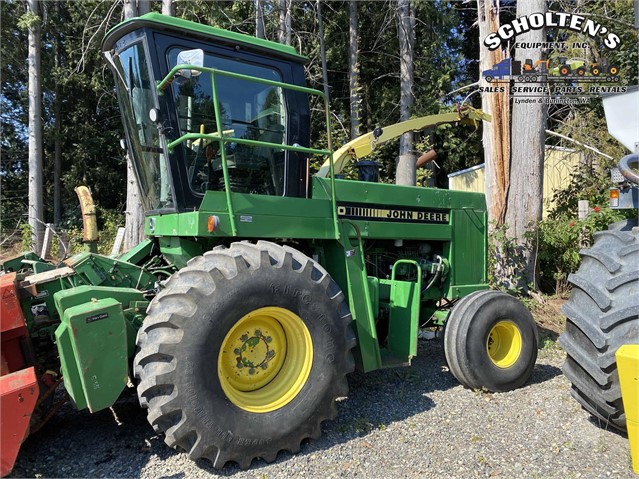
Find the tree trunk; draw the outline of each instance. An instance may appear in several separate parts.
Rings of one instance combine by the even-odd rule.
[[[288,0],[286,17],[285,22],[285,44],[291,45],[292,37],[292,0]]]
[[[141,16],[151,11],[151,4],[150,0],[138,0],[138,15]]]
[[[279,18],[278,41],[283,44],[290,45],[291,43],[291,0],[279,0]]]
[[[506,201],[509,185],[510,139],[510,121],[509,88],[508,83],[503,83],[506,91],[502,93],[482,93],[482,109],[492,115],[492,122],[483,122],[483,141],[485,168],[486,197],[489,221],[494,222],[495,226],[503,224],[506,213]],[[500,25],[499,20],[499,3],[491,0],[477,0],[480,43],[480,57],[479,68],[480,86],[490,86],[482,77],[482,71],[489,69],[505,58],[504,51],[500,48],[490,52],[483,44],[483,40],[489,33],[497,31]]]
[[[322,11],[320,0],[316,0],[316,4],[319,35],[320,47],[320,54],[322,69],[323,90],[326,97],[330,103],[330,90],[328,80],[327,64],[325,42]],[[329,150],[331,150],[333,146],[329,145]],[[330,143],[330,136],[329,141]]]
[[[262,0],[254,0],[255,2],[256,18],[255,16],[256,22],[256,37],[264,39],[265,37],[265,33],[264,16]]]
[[[525,239],[525,233],[535,227],[542,218],[544,147],[547,106],[542,103],[518,103],[516,98],[520,95],[515,92],[512,111],[511,146],[511,177],[506,218],[509,228],[508,232],[520,247],[525,261],[525,270],[519,273],[523,275],[521,287],[525,288],[529,284],[533,284],[536,290],[535,272],[536,256],[535,245]],[[529,0],[517,3],[517,18],[539,12],[546,13],[546,0]],[[518,43],[525,44],[546,42],[545,29],[538,29],[518,36]],[[525,59],[531,59],[533,63],[541,57],[540,49],[516,49],[515,58],[523,63]]]
[[[162,14],[169,16],[175,16],[175,0],[162,0]]]
[[[362,102],[360,92],[360,69],[358,59],[358,19],[357,0],[350,0],[349,5],[349,69],[350,91],[350,107],[351,129],[351,138],[357,138],[361,133]]]
[[[140,196],[140,192],[137,180],[134,174],[131,159],[128,154],[126,157],[127,169],[127,191],[126,202],[125,223],[126,231],[124,241],[124,249],[127,250],[139,244],[144,238],[144,220],[145,216],[143,207]],[[131,18],[141,14],[138,8],[143,0],[136,4],[135,0],[124,0],[124,9],[125,19]]]
[[[62,216],[61,185],[62,159],[61,122],[62,106],[61,89],[58,81],[56,78],[54,93],[54,165],[54,181],[53,179],[54,192],[53,211],[54,223],[57,227],[61,224]],[[59,32],[56,36],[54,48],[54,66],[59,69],[61,62],[61,38]],[[56,13],[60,18],[60,3],[56,3]]]
[[[125,223],[126,228],[124,242],[124,249],[127,250],[135,246],[144,239],[144,231],[145,215],[141,200],[137,179],[134,173],[132,162],[128,154],[127,156],[127,191]]]
[[[55,114],[54,131],[55,129],[54,152],[54,206],[53,211],[54,215],[54,223],[56,226],[60,226],[62,222],[62,197],[61,193],[62,157],[61,126],[61,100],[59,99],[60,91],[59,87],[56,86],[54,116]]]
[[[138,13],[137,4],[136,0],[123,0],[124,2],[124,7],[123,5],[124,13],[124,18],[127,19],[131,18],[136,17]]]
[[[411,6],[410,0],[398,0],[398,30],[400,54],[400,121],[409,120],[414,99],[413,94],[413,74],[414,70],[413,61],[414,31],[414,11]],[[407,132],[400,137],[399,158],[396,174],[396,183],[404,185],[416,185],[416,169],[415,165],[416,159],[413,151],[413,132]]]
[[[40,58],[41,36],[41,30],[39,12],[39,0],[28,0],[27,4],[29,13],[36,16],[29,26],[28,39],[28,78],[29,120],[28,143],[29,190],[29,207],[28,216],[32,234],[32,246],[35,253],[39,254],[41,250],[44,230],[43,185],[42,119],[42,113],[41,62]]]

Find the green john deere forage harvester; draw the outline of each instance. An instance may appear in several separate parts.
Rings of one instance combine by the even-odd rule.
[[[511,296],[487,290],[487,216],[483,194],[336,179],[337,159],[330,149],[310,149],[310,98],[325,100],[321,93],[304,87],[304,58],[287,46],[155,14],[148,14],[122,23],[107,34],[102,50],[115,76],[128,146],[146,208],[145,231],[149,239],[117,258],[83,252],[56,266],[28,255],[4,263],[2,286],[2,473],[10,471],[29,424],[14,418],[32,417],[32,423],[46,419],[53,404],[51,391],[61,382],[77,409],[101,410],[113,404],[131,379],[136,385],[141,405],[148,410],[148,420],[170,446],[186,450],[191,458],[209,458],[217,468],[232,460],[245,469],[255,457],[273,462],[279,450],[299,451],[301,440],[320,436],[321,422],[336,415],[335,399],[347,395],[346,375],[358,365],[364,372],[409,364],[416,354],[419,327],[445,327],[444,344],[450,370],[465,386],[503,392],[521,386],[528,378],[536,360],[537,330],[528,310]],[[379,129],[339,152],[339,164],[406,130],[442,122],[473,123],[487,117],[477,110],[467,109]],[[329,160],[318,176],[309,176],[310,158]]]

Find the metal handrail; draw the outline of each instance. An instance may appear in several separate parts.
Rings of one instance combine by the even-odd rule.
[[[208,134],[196,133],[187,133],[167,145],[170,152],[178,145],[187,140],[194,140],[201,139],[215,141],[220,141],[223,139],[226,141],[231,141],[241,144],[245,144],[251,146],[264,146],[275,149],[279,149],[325,156],[330,155],[331,151],[284,144],[265,142],[254,140],[225,136],[224,137],[217,133]]]
[[[180,70],[194,70],[211,74],[212,91],[216,124],[221,125],[221,114],[218,99],[215,79],[216,75],[263,84],[312,95],[318,96],[324,100],[326,118],[328,149],[324,150],[282,144],[278,144],[225,136],[223,132],[215,134],[187,133],[168,145],[169,152],[173,150],[177,145],[189,139],[207,139],[222,142],[221,159],[225,188],[227,205],[231,226],[231,232],[233,236],[237,236],[237,228],[235,222],[231,196],[229,174],[224,143],[231,141],[252,146],[256,145],[324,156],[328,156],[330,163],[330,174],[332,213],[335,238],[339,240],[340,234],[337,213],[337,205],[335,189],[333,156],[332,147],[332,132],[328,99],[323,92],[313,89],[296,85],[226,71],[208,67],[181,64],[173,67],[165,77],[156,86],[159,95],[163,94],[164,89],[171,83]]]

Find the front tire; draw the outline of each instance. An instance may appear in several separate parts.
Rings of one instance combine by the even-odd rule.
[[[164,432],[167,445],[186,450],[191,459],[208,458],[219,469],[229,461],[235,461],[245,470],[256,457],[272,462],[280,450],[298,451],[302,440],[321,436],[321,422],[336,416],[335,398],[347,395],[346,374],[355,369],[351,351],[355,344],[350,314],[341,290],[320,265],[297,250],[261,241],[256,244],[234,242],[229,249],[219,247],[195,259],[168,280],[165,289],[151,302],[146,319],[138,334],[138,351],[134,363],[135,376],[139,379],[138,392],[141,405],[148,408],[148,420],[158,432]]]
[[[523,304],[512,296],[496,291],[479,291],[462,298],[453,308],[446,324],[444,339],[445,354],[450,369],[454,376],[465,386],[472,389],[484,389],[494,392],[503,392],[515,389],[523,385],[531,375],[536,360],[538,337],[537,328],[531,314]]]

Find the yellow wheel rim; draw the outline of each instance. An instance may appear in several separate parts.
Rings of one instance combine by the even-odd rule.
[[[522,350],[522,338],[520,330],[512,321],[504,320],[495,324],[489,333],[486,344],[488,355],[493,363],[500,368],[508,368],[517,362]]]
[[[244,316],[235,324],[224,338],[218,358],[218,374],[223,391],[231,402],[241,409],[256,413],[265,413],[281,408],[295,398],[306,382],[310,373],[313,359],[313,347],[310,333],[300,317],[287,309],[276,307],[265,307],[252,311]]]

